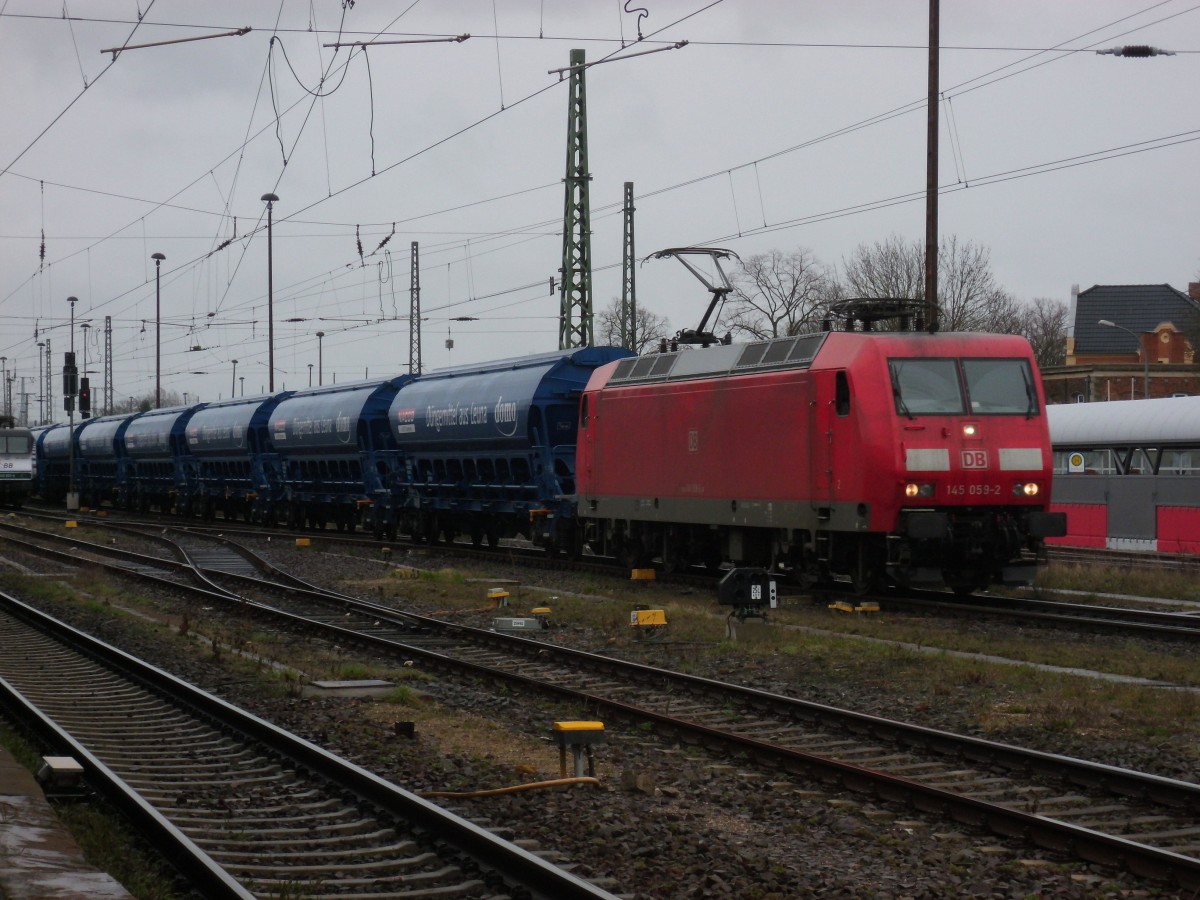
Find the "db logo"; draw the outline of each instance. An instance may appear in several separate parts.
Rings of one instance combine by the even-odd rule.
[[[988,468],[987,450],[978,449],[976,450],[965,450],[961,451],[961,464],[964,469],[984,469]]]

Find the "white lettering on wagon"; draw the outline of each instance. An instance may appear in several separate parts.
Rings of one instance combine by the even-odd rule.
[[[439,433],[460,428],[476,428],[493,424],[500,435],[509,436],[515,435],[519,418],[517,401],[507,401],[501,396],[493,403],[454,403],[436,406],[430,405],[425,408],[424,415],[425,426]],[[411,434],[416,432],[416,408],[403,408],[396,412],[397,430],[398,434]]]

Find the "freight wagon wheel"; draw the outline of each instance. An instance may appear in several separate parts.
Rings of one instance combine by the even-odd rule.
[[[423,524],[423,530],[426,541],[431,545],[439,543],[440,533],[440,528],[437,516],[433,514],[428,514],[424,517]]]

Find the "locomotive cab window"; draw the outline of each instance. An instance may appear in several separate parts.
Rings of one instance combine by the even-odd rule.
[[[969,411],[972,415],[1035,415],[1040,411],[1034,379],[1028,360],[1022,359],[989,359],[985,358],[943,359],[889,359],[893,393],[897,413],[911,418],[917,415],[961,415]]]
[[[9,435],[5,437],[0,437],[0,449],[9,454],[28,454],[32,450],[30,437],[23,435]]]
[[[1034,379],[1028,361],[1023,359],[985,359],[975,358],[962,361],[972,413],[983,414],[1019,414],[1032,416],[1038,412],[1038,402]]]
[[[906,359],[893,359],[889,361],[893,394],[897,413],[910,417],[915,415],[962,414],[965,410],[956,360],[950,359],[910,358]]]

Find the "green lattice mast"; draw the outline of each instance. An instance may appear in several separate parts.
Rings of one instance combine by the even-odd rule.
[[[623,218],[624,225],[623,236],[622,292],[621,301],[620,346],[637,351],[637,336],[636,332],[637,320],[635,275],[636,265],[634,242],[634,195],[632,182],[624,182],[624,193]]]
[[[559,350],[590,346],[593,342],[593,317],[590,238],[589,172],[587,154],[584,50],[575,48],[570,55],[569,101],[562,266],[561,270]]]

